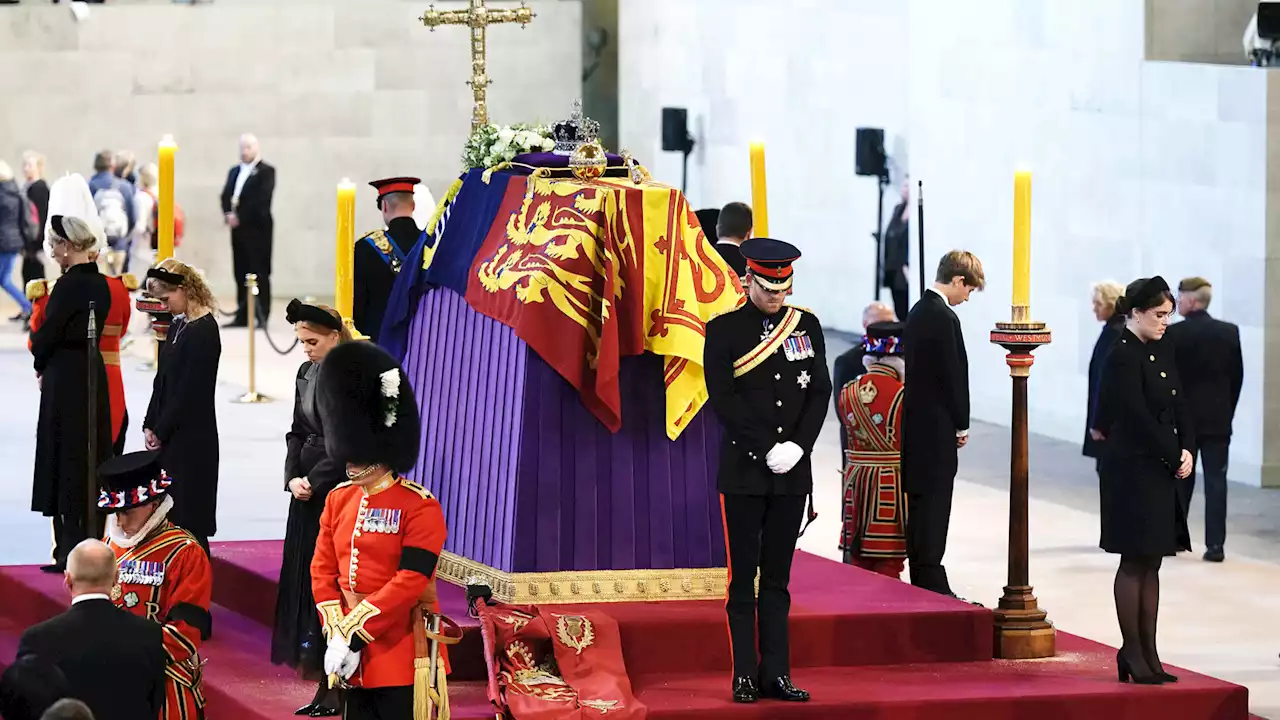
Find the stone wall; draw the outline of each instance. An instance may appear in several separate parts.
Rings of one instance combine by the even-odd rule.
[[[94,7],[87,21],[75,23],[66,7],[33,2],[0,9],[0,155],[16,166],[22,149],[34,148],[48,155],[50,178],[72,171],[89,175],[93,154],[101,148],[131,149],[149,161],[162,134],[173,133],[179,145],[175,193],[187,216],[187,237],[178,255],[205,269],[218,292],[227,297],[232,283],[228,235],[221,223],[218,197],[230,166],[237,162],[236,138],[245,131],[259,135],[264,159],[278,167],[274,280],[278,294],[332,295],[335,184],[345,176],[359,184],[357,227],[371,229],[381,224],[367,180],[396,175],[420,175],[438,198],[460,169],[460,149],[469,129],[471,107],[469,42],[466,28],[444,27],[432,33],[417,20],[428,3],[391,0],[225,0],[198,5],[116,0]],[[581,92],[580,3],[537,0],[531,4],[538,16],[529,27],[501,26],[489,28],[489,113],[495,122],[561,119]],[[439,9],[465,8],[466,2],[435,2]]]
[[[1243,50],[1242,39],[1246,26],[1257,8],[1258,0],[1145,0],[1145,55],[1147,60],[1195,62],[1240,65],[1248,65],[1248,59]]]

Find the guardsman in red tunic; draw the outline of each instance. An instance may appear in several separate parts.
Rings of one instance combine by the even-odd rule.
[[[159,465],[159,452],[143,451],[116,457],[99,466],[99,477],[102,488],[98,506],[108,513],[106,541],[115,552],[119,568],[119,582],[112,592],[112,600],[119,608],[162,624],[166,656],[166,704],[159,720],[203,720],[205,703],[202,691],[202,662],[197,651],[209,634],[212,575],[208,557],[193,535],[166,520],[173,503],[167,491],[172,481]]]
[[[116,455],[123,454],[128,418],[120,361],[121,338],[128,327],[131,314],[130,293],[138,288],[138,282],[135,276],[127,273],[120,276],[108,276],[107,280],[112,300],[99,345],[106,370],[110,407],[112,436],[114,440],[114,451]]]
[[[351,342],[331,350],[320,369],[316,395],[330,457],[345,464],[350,481],[337,486],[327,498],[311,567],[313,593],[328,646],[324,661],[326,673],[340,676],[347,684],[345,718],[354,719],[404,720],[427,717],[427,696],[445,692],[440,679],[447,670],[447,659],[440,655],[435,678],[430,675],[433,664],[428,652],[427,625],[439,612],[435,591],[435,570],[447,534],[441,506],[425,488],[399,476],[415,463],[420,439],[420,422],[412,389],[395,360],[381,348],[367,342]]]
[[[864,362],[868,372],[842,388],[838,403],[840,418],[846,430],[847,442],[843,479],[843,513],[840,545],[844,562],[895,578],[901,576],[906,556],[906,500],[901,488],[901,418],[904,372],[901,338],[903,324],[895,322],[880,322],[868,326],[863,342]]]

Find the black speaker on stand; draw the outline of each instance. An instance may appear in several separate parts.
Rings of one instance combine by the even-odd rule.
[[[877,221],[875,232],[872,234],[876,244],[876,255],[874,289],[875,300],[880,301],[883,281],[883,198],[889,179],[887,159],[884,146],[884,130],[880,128],[857,128],[856,135],[855,173],[859,176],[877,177],[878,182]]]
[[[688,159],[695,145],[694,137],[688,132],[688,116],[687,109],[666,107],[662,111],[662,150],[669,152],[681,152],[683,156],[683,164],[681,190],[683,194],[687,191]]]

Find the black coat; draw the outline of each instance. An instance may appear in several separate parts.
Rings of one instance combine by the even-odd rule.
[[[219,456],[219,445],[214,393],[221,350],[220,338],[216,320],[211,312],[191,322],[174,323],[160,347],[159,366],[153,384],[153,391],[143,426],[155,433],[161,443],[161,463],[173,481],[170,492],[175,504],[168,517],[172,522],[199,537],[215,535]]]
[[[719,241],[714,244],[715,249],[730,268],[733,269],[740,279],[746,275],[746,260],[741,251],[738,245],[729,242]]]
[[[27,225],[29,218],[23,216],[28,212],[26,201],[14,180],[0,181],[0,253],[18,253],[24,249],[24,229]]]
[[[163,648],[163,625],[117,608],[107,599],[91,599],[74,604],[62,614],[26,629],[20,638],[17,657],[30,654],[57,666],[66,677],[73,697],[87,704],[97,720],[135,720],[159,717],[164,704],[166,652]]]
[[[1195,311],[1188,314],[1184,320],[1168,328],[1165,339],[1174,345],[1176,362],[1197,437],[1228,438],[1232,433],[1232,424],[1243,383],[1243,363],[1238,326],[1213,318],[1205,311]]]
[[[1126,328],[1113,347],[1105,366],[1098,407],[1098,424],[1108,439],[1099,469],[1101,488],[1101,546],[1106,552],[1150,556],[1174,555],[1178,550],[1190,550],[1186,508],[1181,501],[1174,474],[1180,463],[1181,451],[1194,449],[1194,433],[1179,380],[1172,344],[1166,339],[1144,343]]]
[[[904,201],[896,205],[884,233],[883,268],[882,286],[897,290],[906,290],[908,286],[908,279],[903,268],[908,264],[909,248],[909,230],[908,223],[903,216],[908,203]]]
[[[400,268],[400,264],[418,241],[422,232],[411,217],[399,217],[391,220],[386,231],[382,231],[393,246],[391,256],[379,250],[369,234],[356,241],[354,256],[353,300],[352,319],[357,329],[377,343],[389,296]]]
[[[32,510],[48,515],[81,513],[85,505],[90,467],[87,456],[88,430],[88,381],[90,346],[87,338],[90,301],[94,304],[96,336],[100,337],[111,306],[111,294],[107,281],[92,262],[70,267],[54,286],[47,302],[45,320],[31,336],[34,370],[43,378],[37,434],[32,499]],[[93,371],[96,376],[96,455],[93,467],[110,457],[112,446],[109,399],[106,372],[100,353],[92,352]]]
[[[1100,458],[1105,440],[1094,440],[1090,434],[1090,429],[1097,429],[1097,400],[1107,356],[1124,327],[1124,317],[1116,313],[1104,325],[1093,349],[1088,369],[1088,390],[1086,414],[1086,425],[1082,450],[1083,455],[1094,458]]]
[[[905,492],[921,494],[951,491],[958,466],[957,432],[969,429],[970,409],[967,355],[959,319],[943,297],[933,290],[927,290],[910,311],[903,333],[903,355],[907,372],[902,411],[902,474]]]
[[[236,181],[240,172],[240,165],[235,165],[230,169],[221,196],[221,207],[224,214],[234,211],[239,221],[239,227],[232,231],[234,236],[237,232],[249,235],[265,235],[269,238],[273,231],[273,218],[271,208],[276,178],[275,168],[268,163],[259,161],[242,188],[237,205],[233,209],[232,202]]]
[[[782,347],[767,356],[757,367],[735,378],[734,363],[760,345],[767,322],[776,327],[785,313],[769,318],[749,301],[742,307],[707,323],[704,364],[710,403],[724,429],[717,480],[720,493],[755,495],[804,495],[812,490],[811,452],[824,423],[831,386],[825,355],[825,341],[819,321],[812,313],[801,310],[800,322],[790,337],[808,337],[814,356],[790,360]],[[789,441],[797,443],[806,454],[787,474],[775,475],[766,465],[766,454],[777,444]]]
[[[322,669],[324,642],[311,588],[310,566],[318,535],[320,518],[328,493],[339,484],[347,480],[344,464],[333,460],[328,456],[316,406],[314,391],[318,365],[308,361],[300,365],[295,382],[296,387],[292,427],[286,435],[285,489],[293,478],[306,477],[311,484],[313,496],[305,502],[291,497],[284,544],[284,553],[279,579],[271,658],[274,663],[295,667],[299,665],[318,672]]]

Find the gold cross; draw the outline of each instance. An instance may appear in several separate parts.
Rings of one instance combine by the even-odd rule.
[[[489,24],[520,23],[522,28],[537,16],[522,1],[518,9],[510,10],[487,9],[483,0],[469,0],[468,10],[436,11],[433,5],[418,19],[433,31],[438,25],[465,25],[471,27],[472,75],[469,84],[473,91],[473,104],[472,131],[489,123],[486,100],[486,90],[489,80],[486,71],[486,31]]]

